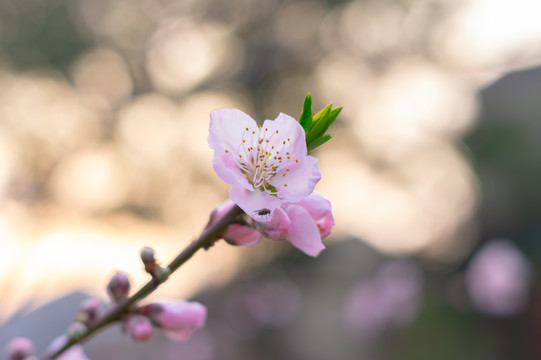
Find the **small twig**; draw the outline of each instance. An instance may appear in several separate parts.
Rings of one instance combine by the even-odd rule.
[[[227,227],[235,222],[237,217],[242,214],[242,210],[237,206],[235,206],[213,225],[206,228],[198,238],[190,243],[167,267],[167,271],[161,276],[153,278],[143,286],[133,295],[109,310],[97,323],[92,326],[80,337],[71,339],[53,354],[45,355],[41,360],[48,360],[56,358],[73,345],[85,341],[92,335],[102,328],[117,321],[121,320],[122,316],[131,309],[131,307],[154,291],[167,280],[169,275],[173,273],[196,253],[201,248],[209,248],[216,239]]]

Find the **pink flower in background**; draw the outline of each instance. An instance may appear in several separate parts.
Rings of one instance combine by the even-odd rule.
[[[214,151],[213,168],[223,180],[232,185],[229,197],[244,211],[256,221],[265,222],[269,221],[275,210],[284,202],[298,202],[310,194],[321,177],[316,158],[307,155],[304,130],[295,119],[282,113],[274,120],[265,120],[261,127],[248,115],[237,109],[222,109],[211,112],[208,141],[209,145]]]
[[[164,330],[167,335],[175,339],[182,340],[187,339],[196,330],[203,327],[205,323],[207,314],[207,310],[205,306],[197,302],[191,302],[183,300],[170,301],[172,302],[154,303],[150,304],[140,309],[140,312],[146,314],[160,327]]]
[[[373,340],[387,331],[406,326],[415,318],[421,305],[423,278],[421,271],[415,263],[403,260],[399,261],[394,260],[384,265],[375,276],[360,282],[352,288],[346,298],[343,308],[344,321],[347,329],[352,336],[365,340]]]
[[[322,242],[322,238],[329,234],[334,223],[330,201],[317,192],[314,192],[303,200],[293,203],[284,203],[281,207],[276,209],[272,218],[265,225],[265,232],[268,237],[275,240],[284,239],[288,240],[291,244],[300,250],[311,256],[317,256],[325,247]]]
[[[259,231],[249,226],[236,224],[231,224],[224,233],[219,236],[219,238],[223,238],[229,243],[234,245],[252,246],[258,244],[262,237]],[[216,207],[211,214],[209,222],[206,226],[209,227],[216,223],[221,218],[236,204],[233,201],[229,199]]]
[[[527,303],[529,288],[529,281],[531,273],[530,265],[519,250],[511,242],[501,239],[490,242],[483,246],[472,259],[466,273],[466,286],[472,302],[476,309],[486,314],[500,316],[513,316],[523,310]]]

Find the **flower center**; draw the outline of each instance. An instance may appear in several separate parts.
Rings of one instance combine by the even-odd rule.
[[[242,137],[242,142],[237,150],[238,156],[237,163],[255,189],[260,189],[275,195],[277,191],[272,181],[275,176],[286,176],[289,171],[290,164],[299,161],[291,158],[290,152],[291,144],[291,139],[285,137],[277,130],[271,130],[259,127],[256,131],[246,128]]]

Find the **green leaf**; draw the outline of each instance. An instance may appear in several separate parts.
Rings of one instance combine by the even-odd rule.
[[[307,136],[307,143],[311,143],[313,141],[324,135],[329,127],[331,122],[330,117],[331,111],[331,107],[330,105],[320,111],[314,118],[314,120],[308,131]]]
[[[331,139],[333,135],[325,134],[331,125],[332,125],[343,108],[332,109],[332,104],[322,109],[314,116],[312,112],[312,99],[310,94],[308,94],[305,99],[303,106],[303,110],[299,118],[299,122],[305,131],[305,137],[308,151],[310,151],[325,143]]]
[[[312,122],[312,99],[310,94],[308,94],[305,99],[303,107],[303,110],[299,118],[299,122],[305,131],[306,133]]]
[[[326,135],[321,137],[307,145],[307,151],[309,152],[318,147],[322,145],[331,139],[333,136],[329,134]]]

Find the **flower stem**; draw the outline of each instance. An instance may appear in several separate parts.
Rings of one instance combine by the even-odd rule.
[[[193,241],[180,253],[171,261],[167,267],[169,273],[164,276],[155,277],[139,289],[135,294],[113,307],[96,323],[88,328],[88,330],[80,337],[71,339],[63,346],[54,353],[42,357],[42,360],[48,360],[56,358],[73,345],[84,341],[99,330],[121,319],[136,303],[150,294],[168,279],[168,275],[173,273],[196,253],[199,249],[203,248],[207,249],[228,226],[235,222],[237,218],[243,211],[237,206],[235,206],[214,224],[205,229],[197,239]]]

